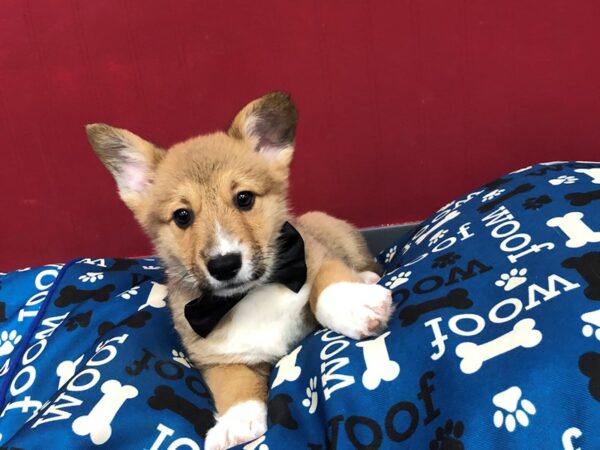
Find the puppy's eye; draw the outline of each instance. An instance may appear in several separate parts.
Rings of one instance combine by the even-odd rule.
[[[179,228],[184,229],[191,225],[193,218],[193,214],[191,210],[182,208],[175,211],[172,216],[174,221]]]
[[[234,198],[234,203],[238,209],[244,211],[248,211],[253,207],[255,199],[255,194],[249,191],[243,191],[236,194]]]

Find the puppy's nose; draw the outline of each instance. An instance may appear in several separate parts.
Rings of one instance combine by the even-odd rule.
[[[220,281],[223,281],[231,279],[236,276],[240,269],[242,264],[241,253],[231,253],[229,254],[216,256],[210,259],[207,264],[207,268],[210,274],[216,279]]]

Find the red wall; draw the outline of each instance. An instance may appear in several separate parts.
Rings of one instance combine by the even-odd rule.
[[[0,18],[0,186],[3,206],[0,215],[0,271],[83,255],[134,255],[149,252],[150,247],[125,207],[118,200],[112,179],[93,155],[84,136],[83,124],[98,120],[125,127],[163,146],[193,135],[223,128],[245,102],[272,89],[290,90],[301,112],[291,196],[297,212],[320,208],[364,226],[418,220],[459,194],[506,171],[537,161],[561,159],[598,159],[600,139],[600,4],[597,0],[411,1],[265,1],[55,0],[37,1],[3,0]]]

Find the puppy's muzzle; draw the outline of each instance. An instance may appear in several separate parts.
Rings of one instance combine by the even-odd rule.
[[[211,258],[207,263],[207,268],[211,276],[220,281],[230,280],[236,276],[240,270],[242,265],[241,253],[230,253],[223,255],[219,255]]]

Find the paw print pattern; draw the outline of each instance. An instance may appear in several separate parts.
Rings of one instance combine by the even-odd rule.
[[[430,239],[428,245],[430,247],[438,243],[439,242],[447,235],[448,231],[447,229],[443,229],[433,234],[433,235]]]
[[[529,210],[538,210],[546,204],[552,203],[552,199],[547,195],[541,195],[543,196],[527,198],[522,205],[524,209]]]
[[[87,273],[78,277],[79,280],[86,283],[95,283],[95,282],[103,279],[104,277],[104,273],[100,272],[87,272]]]
[[[133,296],[137,295],[139,290],[139,286],[135,286],[130,289],[120,294],[119,296],[127,300],[131,299]]]
[[[455,422],[449,418],[444,427],[439,426],[436,430],[435,438],[431,440],[429,446],[430,450],[464,450],[464,445],[460,439],[464,433],[464,424],[460,421]]]
[[[482,202],[488,202],[501,195],[505,192],[505,189],[495,189],[482,196]]]
[[[10,355],[13,351],[15,347],[22,340],[22,336],[18,334],[16,330],[8,331],[4,330],[0,335],[0,356]]]
[[[600,342],[600,309],[598,310],[589,312],[581,315],[581,319],[585,323],[582,328],[582,334],[586,337],[590,337],[594,336]]]
[[[387,251],[384,261],[386,264],[391,262],[395,256],[397,251],[397,246],[395,245]]]
[[[411,271],[407,271],[405,272],[400,272],[396,275],[392,276],[385,284],[386,287],[392,290],[401,285],[407,282],[412,272]]]
[[[517,423],[524,427],[529,426],[529,416],[536,414],[536,409],[532,402],[526,399],[522,398],[522,392],[519,387],[514,386],[495,395],[492,400],[494,405],[498,408],[494,414],[493,419],[494,426],[497,428],[505,427],[507,431],[512,432],[516,429]]]
[[[188,368],[191,368],[192,366],[191,362],[189,360],[183,352],[173,349],[171,353],[172,353],[172,359],[175,361]]]
[[[454,252],[450,252],[441,255],[435,258],[431,268],[444,268],[450,265],[454,265],[462,256]]]
[[[310,378],[309,385],[306,389],[306,398],[302,401],[302,405],[308,408],[308,414],[314,414],[317,408],[318,404],[317,383],[318,383],[316,375],[315,377]]]
[[[499,287],[503,287],[505,291],[510,291],[516,288],[526,282],[527,278],[525,276],[527,273],[527,269],[525,268],[520,269],[514,268],[508,273],[503,273],[500,275],[500,279],[495,282],[495,285]]]
[[[574,184],[577,180],[578,182],[578,178],[574,176],[562,175],[558,177],[548,181],[551,185],[556,186],[563,184]]]

